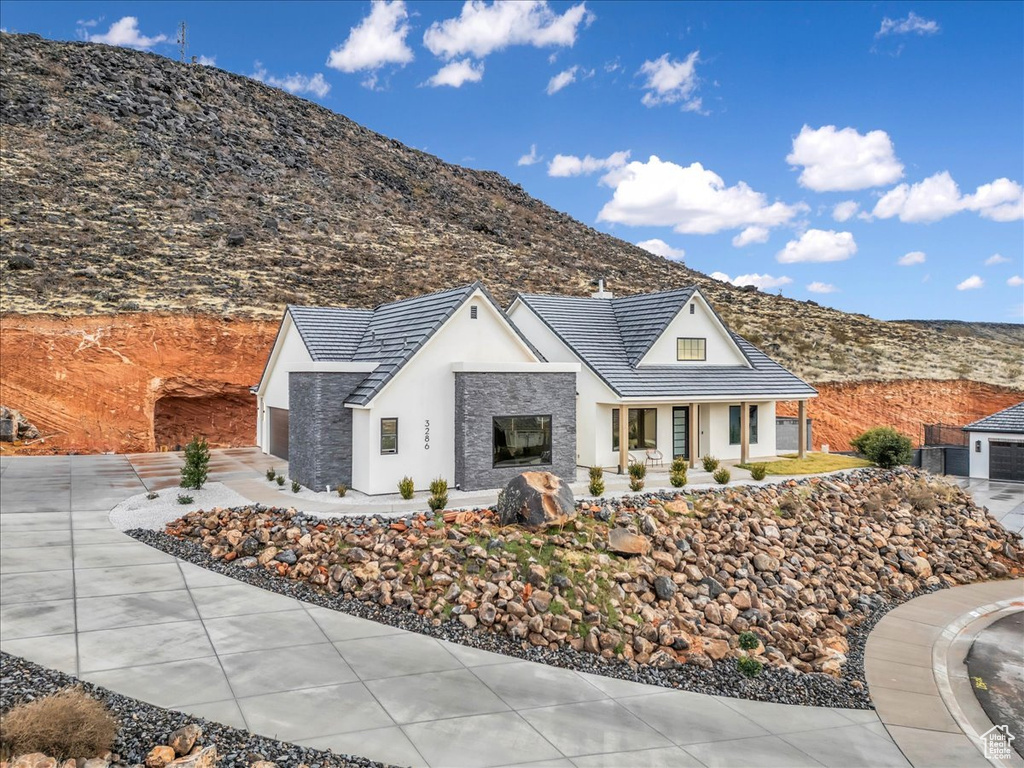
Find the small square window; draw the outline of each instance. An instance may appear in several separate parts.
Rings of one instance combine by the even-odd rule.
[[[397,454],[398,442],[398,418],[381,418],[380,443],[380,451],[382,455],[391,454]]]
[[[702,361],[706,359],[706,339],[702,338],[677,338],[677,360],[682,361]]]

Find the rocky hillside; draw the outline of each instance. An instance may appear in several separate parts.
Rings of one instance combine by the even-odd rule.
[[[498,174],[457,167],[364,128],[341,115],[241,76],[134,51],[91,44],[50,42],[35,36],[1,34],[0,39],[0,250],[4,313],[59,315],[110,315],[148,311],[254,318],[276,316],[284,302],[365,305],[481,278],[502,301],[518,290],[584,294],[599,275],[621,294],[698,282],[735,328],[812,382],[905,379],[909,378],[963,378],[1024,388],[1019,362],[1024,356],[1024,341],[1019,333],[981,334],[882,321],[723,284],[592,229],[543,204]]]

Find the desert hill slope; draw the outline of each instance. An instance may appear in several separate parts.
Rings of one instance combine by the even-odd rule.
[[[994,335],[878,321],[772,295],[739,290],[594,230],[543,204],[496,173],[464,169],[386,138],[324,108],[243,77],[135,51],[92,44],[50,42],[34,36],[2,34],[0,47],[2,212],[3,312],[72,315],[152,311],[242,317],[277,316],[284,302],[366,305],[481,278],[502,301],[518,290],[587,294],[595,277],[605,278],[621,294],[698,282],[736,329],[811,381],[968,378],[997,384],[1019,384],[1024,335],[1010,331]]]

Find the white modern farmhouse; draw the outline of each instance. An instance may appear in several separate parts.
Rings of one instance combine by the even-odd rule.
[[[505,314],[482,285],[477,284],[385,304],[372,309],[287,307],[256,393],[258,402],[257,443],[264,451],[289,461],[289,476],[316,491],[340,484],[371,494],[394,493],[399,479],[410,475],[419,489],[438,476],[466,490],[500,487],[523,470],[544,469],[574,482],[577,466],[625,466],[632,461],[669,463],[674,456],[685,456],[692,465],[703,455],[742,460],[775,454],[775,401],[799,400],[800,446],[806,443],[806,399],[816,396],[815,390],[728,329],[696,287],[617,298],[602,290],[590,298],[520,294]]]
[[[710,454],[720,459],[747,459],[776,454],[775,405],[778,400],[799,400],[799,453],[803,455],[806,444],[806,400],[817,395],[814,389],[727,328],[697,287],[616,298],[602,289],[590,298],[520,294],[508,309],[511,320],[548,361],[582,364],[577,384],[577,464],[620,467],[620,472],[629,462],[666,461],[682,455],[693,467],[698,457]]]
[[[386,304],[371,309],[287,307],[258,387],[257,443],[264,451],[289,461],[289,476],[316,491],[340,484],[371,494],[394,493],[401,477],[412,476],[417,488],[424,488],[437,476],[468,490],[499,487],[524,470],[542,467],[563,477],[574,478],[576,462],[576,380],[579,363],[548,363],[510,321],[480,283]]]
[[[969,435],[969,477],[1024,482],[1024,401],[962,427]]]

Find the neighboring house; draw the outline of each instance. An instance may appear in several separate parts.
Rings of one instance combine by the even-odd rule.
[[[621,472],[630,460],[647,461],[648,451],[660,453],[666,464],[676,456],[686,457],[692,467],[701,456],[743,460],[776,454],[775,407],[777,400],[799,400],[799,453],[803,455],[806,444],[806,400],[817,395],[814,389],[727,328],[697,287],[617,298],[602,289],[591,297],[519,294],[509,309],[509,317],[547,360],[583,364],[577,384],[577,463],[581,465],[618,466]]]
[[[516,328],[482,285],[476,284],[382,305],[372,309],[287,307],[260,382],[254,389],[258,401],[257,444],[266,452],[288,460],[290,477],[319,492],[340,483],[370,494],[394,493],[402,477],[411,476],[418,489],[426,488],[435,476],[468,490],[499,487],[521,472],[536,467],[574,480],[576,461],[576,381],[579,364],[549,363]]]
[[[968,448],[969,452],[970,477],[997,480],[1006,480],[1024,482],[1024,401],[967,425],[962,429],[969,434]]]

